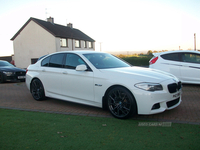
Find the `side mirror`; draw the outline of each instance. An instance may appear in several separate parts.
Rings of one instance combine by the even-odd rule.
[[[79,65],[76,67],[76,71],[86,71],[87,70],[87,66],[85,65]]]

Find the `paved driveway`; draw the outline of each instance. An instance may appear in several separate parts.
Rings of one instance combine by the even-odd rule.
[[[4,83],[0,85],[0,108],[15,109],[33,111],[48,112],[55,113],[59,113],[75,115],[93,116],[106,117],[112,117],[110,113],[100,108],[92,107],[64,101],[53,99],[49,99],[42,101],[35,101],[26,87],[25,83]],[[181,105],[176,108],[172,110],[166,111],[162,113],[153,115],[136,115],[131,119],[147,120],[151,121],[167,121],[172,122],[183,123],[200,124],[200,85],[183,85],[183,90],[182,101]]]

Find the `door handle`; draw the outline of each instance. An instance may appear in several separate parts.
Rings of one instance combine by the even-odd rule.
[[[68,74],[65,70],[63,73],[64,74]]]
[[[42,72],[45,72],[47,70],[43,69],[42,68]]]

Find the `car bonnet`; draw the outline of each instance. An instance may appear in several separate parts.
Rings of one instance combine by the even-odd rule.
[[[114,77],[115,76],[119,76],[121,80],[123,75],[126,78],[132,78],[132,79],[144,82],[155,82],[159,83],[169,79],[175,79],[177,81],[179,80],[173,75],[166,72],[161,71],[153,69],[140,67],[127,67],[123,68],[119,68],[105,69],[101,69],[102,74],[103,73],[110,74],[110,76]]]
[[[26,71],[24,70],[19,68],[13,67],[9,67],[5,66],[7,67],[0,67],[0,71],[14,72],[21,71]]]

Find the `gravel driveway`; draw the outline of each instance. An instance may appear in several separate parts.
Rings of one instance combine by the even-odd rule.
[[[49,99],[42,101],[35,101],[32,97],[25,84],[26,83],[4,83],[0,85],[0,108],[13,109],[25,110],[32,111],[38,111],[42,112],[59,113],[73,115],[95,116],[100,117],[112,117],[110,113],[100,108],[93,107],[74,103],[59,100],[55,99]],[[176,108],[172,110],[166,111],[162,113],[153,115],[137,115],[131,118],[132,119],[144,120],[153,121],[165,121],[179,123],[200,124],[200,85],[183,85],[182,103]]]

